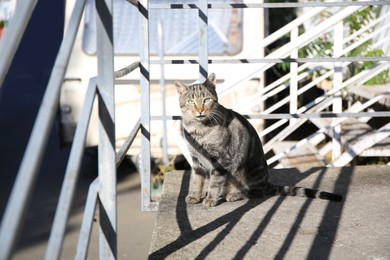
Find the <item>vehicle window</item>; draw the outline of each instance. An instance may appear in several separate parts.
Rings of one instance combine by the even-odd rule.
[[[198,51],[197,9],[153,9],[149,11],[150,23],[150,50],[152,55],[158,55],[158,35],[157,31],[158,23],[161,22],[163,26],[164,40],[164,51],[166,55],[197,55]],[[209,16],[208,20],[209,28],[208,35],[209,33],[208,46],[210,55],[231,55],[235,54],[241,50],[242,42],[242,9],[209,9]],[[113,6],[114,48],[114,53],[118,55],[138,55],[139,51],[139,23],[138,10],[133,6],[124,0],[114,0]],[[94,1],[88,0],[86,9],[83,39],[83,50],[87,53],[93,55],[96,53],[96,35]],[[197,1],[169,0],[151,0],[150,3],[197,3]],[[214,1],[209,0],[209,3],[216,2],[232,2],[227,0],[221,1],[222,0]]]

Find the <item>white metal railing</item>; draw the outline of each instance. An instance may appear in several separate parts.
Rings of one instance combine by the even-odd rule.
[[[263,101],[282,90],[294,86],[295,90],[294,99],[314,85],[316,81],[298,89],[296,83],[283,83],[291,77],[296,82],[308,75],[298,73],[309,67],[308,63],[334,63],[338,66],[344,66],[347,62],[370,61],[380,62],[369,70],[363,72],[344,82],[338,81],[338,85],[324,95],[301,107],[293,104],[290,114],[261,114],[249,116],[250,118],[281,119],[271,128],[276,129],[291,119],[295,119],[281,133],[265,145],[266,152],[270,147],[271,143],[284,138],[306,119],[329,117],[336,118],[332,124],[319,130],[282,153],[270,158],[267,162],[272,163],[281,158],[290,151],[316,138],[318,134],[328,132],[350,117],[390,117],[390,112],[360,112],[386,96],[384,92],[346,114],[336,108],[333,113],[319,113],[334,100],[334,95],[347,86],[361,84],[383,71],[389,69],[390,57],[340,57],[353,47],[343,49],[341,43],[351,40],[352,35],[344,40],[336,39],[335,45],[341,46],[333,58],[297,58],[296,51],[323,33],[341,25],[343,19],[369,5],[381,5],[387,8],[389,1],[331,2],[333,1],[297,3],[221,4],[216,3],[210,4],[205,0],[199,0],[197,4],[168,5],[162,4],[149,4],[148,0],[128,1],[138,7],[140,20],[140,60],[121,70],[114,73],[113,68],[112,0],[96,0],[97,13],[98,75],[90,80],[79,123],[76,132],[69,159],[45,258],[50,259],[58,259],[60,254],[83,153],[84,145],[93,103],[96,95],[99,102],[99,176],[90,186],[76,254],[76,259],[86,259],[94,212],[98,204],[100,215],[100,259],[117,259],[116,244],[116,169],[139,131],[141,132],[141,156],[140,168],[142,180],[142,210],[157,210],[159,204],[151,200],[150,183],[150,124],[151,120],[165,120],[180,119],[179,116],[151,117],[150,112],[150,64],[199,64],[199,81],[203,80],[207,77],[208,63],[259,63],[259,68],[238,77],[229,77],[221,87],[220,95],[225,95],[234,88],[239,87],[254,75],[269,68],[277,63],[288,62],[295,64],[302,62],[307,62],[299,67],[294,65],[293,72],[265,88],[257,97]],[[299,18],[265,39],[260,45],[263,48],[287,33],[293,32],[292,41],[263,59],[220,60],[209,60],[207,49],[207,28],[208,8],[265,8],[310,7],[318,8],[304,18]],[[86,0],[77,0],[54,66],[40,110],[1,224],[0,233],[0,260],[9,259],[15,246],[28,205],[47,141],[48,134],[53,124],[61,86],[84,8]],[[151,60],[149,49],[149,8],[160,8],[177,9],[190,8],[198,11],[199,36],[199,60]],[[133,71],[140,67],[141,103],[141,115],[119,152],[115,153],[114,82],[114,78],[119,78]],[[6,59],[0,65],[0,85],[1,85],[13,56],[14,51],[19,41],[36,1],[27,1],[20,4],[20,13],[15,14],[16,19],[10,24],[9,31],[14,28],[15,38],[6,33],[0,47],[0,53],[7,53]],[[341,6],[342,10],[304,34],[297,36],[296,29],[306,19],[319,13],[328,6]],[[381,35],[388,30],[386,23],[379,19],[370,26],[381,24],[382,31],[375,31]],[[284,99],[266,113],[270,112],[289,101]],[[375,38],[374,32],[364,39]],[[260,134],[265,135],[271,129],[266,129]],[[320,80],[331,76],[326,74]],[[379,138],[383,138],[387,134],[382,134]],[[370,27],[365,27],[361,34]],[[330,74],[339,73],[334,70]]]

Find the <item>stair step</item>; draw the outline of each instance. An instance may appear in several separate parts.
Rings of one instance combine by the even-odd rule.
[[[375,130],[369,125],[354,118],[350,118],[345,121],[341,124],[341,140],[342,144],[348,143],[349,145],[353,145],[365,136],[374,132]]]
[[[352,159],[361,154],[366,150],[381,142],[390,136],[390,122],[377,130],[374,130],[364,135],[359,138],[356,138],[353,143],[345,143],[345,152],[330,165],[334,166],[343,166],[350,162]]]
[[[317,150],[314,146],[308,143],[290,152],[284,157],[279,160],[280,164],[273,168],[292,168],[313,167],[317,167],[326,166],[326,162],[319,154]],[[284,141],[276,143],[273,147],[273,151],[277,154],[284,152],[287,149],[293,146],[298,142],[294,141]]]
[[[350,87],[348,90],[354,94],[360,96],[369,100],[380,94],[382,94],[390,90],[390,84],[386,84],[388,85],[384,85],[368,86]],[[380,100],[379,103],[388,107],[390,107],[390,94],[387,94],[386,97]]]
[[[367,157],[389,157],[390,155],[390,137],[388,137],[377,143],[371,147],[363,151],[360,155],[360,156]]]

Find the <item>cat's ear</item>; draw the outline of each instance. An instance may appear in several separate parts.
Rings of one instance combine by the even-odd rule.
[[[207,79],[205,83],[207,86],[215,88],[216,86],[216,75],[213,73],[211,73]]]
[[[179,81],[176,81],[175,84],[177,91],[181,97],[185,92],[187,92],[189,88],[188,87],[188,86]]]

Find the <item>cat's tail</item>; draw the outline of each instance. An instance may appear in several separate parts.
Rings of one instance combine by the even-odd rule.
[[[341,201],[343,198],[343,196],[338,194],[322,191],[307,188],[286,186],[280,186],[272,184],[270,184],[269,187],[268,191],[270,192],[270,195],[294,196],[297,196],[311,198],[316,198],[333,201]]]

